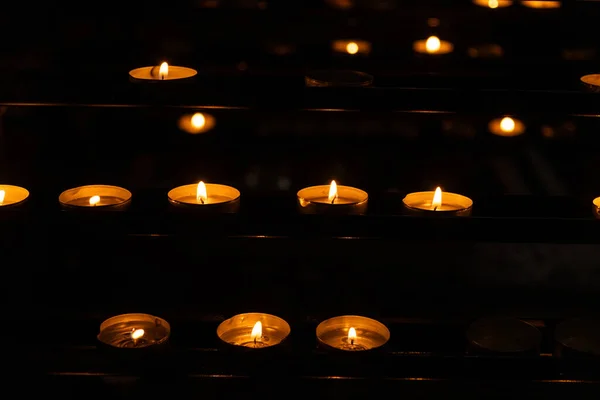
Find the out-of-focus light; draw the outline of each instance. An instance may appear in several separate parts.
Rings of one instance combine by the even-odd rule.
[[[504,52],[501,46],[494,44],[480,44],[482,45],[473,46],[469,47],[467,51],[468,56],[472,58],[499,58],[503,56]]]
[[[556,9],[561,7],[561,1],[538,1],[528,0],[524,0],[522,1],[521,2],[521,6],[522,5],[529,8],[540,9]]]
[[[207,132],[214,128],[215,124],[215,118],[211,115],[204,113],[199,112],[192,114],[188,114],[181,116],[178,122],[179,129],[185,132],[192,134],[198,134]]]
[[[371,43],[363,40],[333,40],[332,43],[332,50],[337,53],[347,54],[354,55],[366,55],[370,53],[371,49]]]
[[[502,8],[510,6],[513,4],[513,0],[472,0],[475,5],[492,9]]]

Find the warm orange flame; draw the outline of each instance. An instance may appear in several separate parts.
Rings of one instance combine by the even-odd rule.
[[[100,201],[100,196],[96,195],[93,195],[89,200],[89,202],[90,206],[94,206],[98,204]]]
[[[441,206],[442,204],[442,191],[440,187],[437,187],[434,194],[432,202],[432,208],[435,210]]]
[[[498,7],[498,0],[488,0],[488,7],[494,9]]]
[[[136,340],[144,336],[145,332],[144,329],[135,329],[131,334],[131,338],[134,340]]]
[[[191,118],[191,123],[193,127],[197,129],[201,129],[205,126],[206,122],[205,116],[201,113],[195,113]]]
[[[357,338],[357,334],[356,331],[354,327],[350,327],[348,333],[348,342],[352,343],[352,345]]]
[[[352,55],[356,54],[358,52],[359,48],[358,44],[354,42],[349,42],[346,46],[346,52]]]
[[[336,180],[332,180],[330,186],[328,198],[329,201],[333,203],[338,196],[337,185],[335,181]]]
[[[441,42],[439,38],[435,36],[432,36],[427,39],[425,44],[426,50],[426,51],[430,53],[434,53],[440,50],[441,46]]]
[[[0,190],[0,205],[2,205],[4,201],[5,197],[5,193],[6,194],[4,190]]]
[[[262,336],[262,325],[261,321],[257,321],[254,326],[251,333],[251,340],[257,341],[255,340],[260,340]]]
[[[504,132],[505,132],[509,133],[514,131],[515,127],[515,122],[512,118],[508,117],[504,117],[500,122],[500,129]]]
[[[196,197],[198,202],[201,202],[203,205],[207,200],[207,192],[206,187],[203,181],[200,181],[197,187]]]
[[[167,62],[163,62],[160,66],[159,72],[159,76],[161,80],[163,80],[168,77],[169,67]]]

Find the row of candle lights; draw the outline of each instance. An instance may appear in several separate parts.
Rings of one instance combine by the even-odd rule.
[[[362,351],[375,349],[387,343],[390,337],[390,331],[385,325],[378,321],[367,317],[352,315],[345,315],[332,318],[321,322],[316,329],[316,335],[319,343],[323,346],[346,351]],[[217,335],[223,343],[229,345],[257,349],[272,347],[282,343],[291,334],[291,327],[286,321],[279,317],[264,313],[246,313],[236,315],[222,322],[217,329]],[[160,345],[167,342],[171,332],[171,328],[168,322],[161,318],[147,314],[123,314],[108,319],[101,324],[97,340],[106,345],[118,348],[144,348]]]
[[[368,202],[368,193],[358,188],[338,185],[334,180],[328,185],[321,185],[304,188],[297,193],[297,202],[302,213],[309,214],[365,214]],[[239,209],[241,193],[238,189],[226,185],[206,183],[201,181],[197,184],[192,184],[176,187],[168,192],[168,200],[174,207],[233,213]],[[123,187],[104,185],[88,185],[66,190],[59,195],[59,202],[65,209],[100,210],[123,210],[131,203],[132,193]],[[403,200],[404,206],[409,210],[421,212],[433,212],[445,214],[468,215],[473,204],[471,198],[453,193],[444,193],[439,186],[435,191],[409,193]],[[10,185],[0,185],[0,207],[17,206],[25,202],[29,196],[29,191],[21,187]]]

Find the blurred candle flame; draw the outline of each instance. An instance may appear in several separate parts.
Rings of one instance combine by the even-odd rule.
[[[513,132],[515,128],[515,122],[512,118],[508,117],[504,117],[500,122],[500,127],[503,132]]]
[[[7,193],[3,190],[0,190],[0,205],[2,205],[5,199],[5,194]]]
[[[346,50],[348,54],[354,55],[355,54],[359,51],[359,47],[357,43],[353,42],[349,42],[346,46]]]
[[[197,129],[201,129],[205,126],[206,122],[205,116],[201,113],[195,113],[191,118],[191,123],[193,127]]]
[[[100,196],[96,195],[93,195],[89,200],[89,202],[90,206],[94,206],[98,204],[100,201]]]
[[[136,340],[144,336],[145,332],[144,329],[134,329],[131,334],[131,338],[134,340]]]
[[[435,36],[430,36],[427,40],[425,44],[426,50],[430,53],[434,53],[440,50],[441,44],[441,42],[439,38]]]

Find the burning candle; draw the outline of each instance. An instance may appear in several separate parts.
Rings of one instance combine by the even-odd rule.
[[[339,53],[353,55],[358,55],[356,54],[364,55],[368,55],[371,50],[371,43],[363,40],[334,40],[331,45],[334,52]]]
[[[291,331],[289,324],[284,320],[276,316],[262,313],[247,313],[243,314],[239,314],[222,322],[217,329],[217,335],[223,342],[231,345],[255,349],[271,347],[279,344],[287,338]]]
[[[561,1],[540,1],[526,0],[522,0],[520,5],[522,5],[529,8],[540,9],[553,9],[560,8],[561,6]]]
[[[240,197],[240,191],[230,186],[218,184],[205,184],[202,180],[197,184],[192,184],[177,187],[168,192],[168,198],[170,203],[177,207],[186,207],[201,210],[219,212],[234,213],[239,209]]]
[[[0,207],[12,207],[21,204],[27,200],[29,196],[29,191],[24,188],[18,186],[8,185],[0,185]]]
[[[323,213],[346,214],[365,214],[368,202],[368,194],[363,190],[347,186],[338,186],[333,179],[329,185],[324,185],[308,187],[301,190],[297,193],[297,198],[299,206],[300,212],[304,214],[319,214]]]
[[[97,337],[100,342],[106,345],[117,348],[145,348],[164,344],[168,341],[171,331],[169,323],[163,319],[147,314],[133,313],[115,316],[104,321],[100,327],[100,332]]]
[[[443,192],[439,186],[435,191],[417,192],[408,194],[402,201],[408,211],[420,213],[425,213],[433,215],[448,215],[465,216],[470,214],[473,202],[470,198],[459,194]]]
[[[500,119],[495,119],[491,121],[488,125],[489,131],[495,135],[505,137],[512,137],[522,135],[525,131],[525,127],[524,123],[517,119],[516,119],[507,116]]]
[[[593,91],[600,91],[600,74],[590,74],[584,76],[580,78],[581,82],[589,89]]]
[[[494,9],[507,7],[513,4],[513,0],[473,0],[473,3],[479,6],[486,7],[491,8],[489,9]]]
[[[389,329],[383,324],[373,319],[361,316],[347,315],[332,318],[321,322],[316,329],[316,333],[319,345],[327,349],[332,348],[347,351],[362,351],[375,349],[380,347],[387,343],[390,337]]]
[[[129,73],[130,77],[135,80],[144,81],[168,81],[185,79],[193,77],[197,75],[197,71],[190,68],[178,66],[170,66],[165,61],[159,66],[155,66],[143,67],[131,70]]]
[[[179,119],[178,124],[179,129],[185,132],[192,134],[197,134],[206,132],[211,130],[215,125],[215,118],[208,114],[197,112],[198,113],[184,115]]]
[[[453,44],[449,42],[441,40],[436,36],[431,36],[424,40],[418,40],[413,43],[413,48],[415,52],[425,54],[439,55],[444,54],[451,53],[453,50]]]
[[[125,209],[129,206],[132,195],[128,190],[120,187],[107,185],[88,185],[66,190],[60,194],[59,201],[63,208],[89,209],[108,210],[116,211]]]

